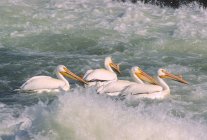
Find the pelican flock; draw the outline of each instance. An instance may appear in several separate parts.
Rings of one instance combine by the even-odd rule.
[[[55,71],[57,79],[47,76],[35,76],[26,81],[20,88],[21,91],[32,91],[40,93],[45,92],[53,92],[68,91],[70,88],[70,83],[64,78],[67,77],[85,84],[85,87],[95,87],[98,94],[104,94],[112,96],[118,96],[135,99],[140,98],[158,99],[162,99],[166,97],[166,96],[170,94],[170,89],[166,82],[162,79],[169,79],[177,81],[185,84],[189,83],[180,76],[177,76],[171,73],[164,69],[160,68],[157,72],[157,79],[155,79],[137,66],[131,67],[130,74],[133,81],[122,80],[118,80],[116,73],[121,73],[119,65],[112,61],[111,57],[106,57],[104,62],[105,68],[99,69],[89,70],[84,74],[83,78],[80,77],[73,73],[63,65],[58,65]]]

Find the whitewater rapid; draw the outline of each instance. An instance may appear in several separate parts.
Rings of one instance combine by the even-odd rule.
[[[108,0],[43,0],[0,0],[0,7],[0,129],[0,140],[18,140],[39,139],[43,140],[52,139],[57,140],[61,139],[66,140],[71,139],[75,140],[90,139],[98,140],[119,139],[126,139],[131,140],[136,139],[175,140],[205,140],[207,129],[207,75],[207,51],[206,47],[207,41],[207,10],[200,7],[196,3],[175,9],[140,3],[133,4],[129,2],[124,3]],[[140,100],[131,102],[124,100],[97,95],[94,89],[82,88],[73,81],[70,81],[72,91],[56,94],[52,93],[46,94],[20,93],[16,90],[28,79],[37,75],[46,75],[55,77],[54,70],[57,65],[63,64],[76,74],[83,75],[87,70],[104,67],[103,62],[106,56],[111,56],[115,62],[120,63],[122,74],[118,78],[130,80],[129,71],[132,66],[138,66],[152,75],[156,75],[158,68],[164,68],[175,74],[181,74],[190,84],[184,85],[166,79],[171,89],[171,95],[163,100]]]
[[[10,135],[17,138],[26,139],[28,138],[33,139],[86,139],[112,139],[116,140],[125,139],[134,140],[138,138],[141,139],[176,139],[180,140],[187,139],[197,139],[204,140],[206,137],[206,133],[207,127],[201,121],[191,120],[189,115],[179,114],[178,109],[183,111],[183,107],[175,107],[176,102],[173,102],[170,98],[163,102],[157,101],[148,101],[148,104],[144,101],[140,101],[138,106],[134,106],[125,102],[118,100],[114,100],[105,96],[101,96],[96,94],[93,89],[88,89],[78,88],[69,93],[63,93],[57,97],[59,98],[51,103],[44,103],[40,101],[35,105],[30,107],[26,107],[17,120],[17,118],[11,116],[6,118],[1,124],[0,130],[4,130],[3,136]],[[10,124],[10,129],[6,129],[8,124]]]

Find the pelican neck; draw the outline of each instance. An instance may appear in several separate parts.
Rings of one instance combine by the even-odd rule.
[[[144,82],[136,76],[134,72],[132,71],[131,70],[130,74],[132,78],[136,83],[143,84]]]
[[[163,79],[158,76],[157,77],[158,81],[160,85],[161,86],[162,86],[164,90],[170,90],[169,86],[167,84]]]
[[[69,83],[65,78],[60,72],[56,72],[56,75],[58,78],[59,79],[63,81],[65,82],[63,83],[67,84],[65,85],[69,87],[70,86]]]

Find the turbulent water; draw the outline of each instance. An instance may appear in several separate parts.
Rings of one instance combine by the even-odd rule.
[[[165,8],[139,3],[135,4],[118,2],[110,0],[0,0],[0,7],[0,127],[0,140],[27,140],[31,139],[40,140],[84,140],[152,140],[202,140],[207,139],[207,47],[207,10],[201,8],[196,4],[184,6],[178,9]],[[78,85],[74,81],[70,81],[72,88],[69,92],[41,94],[29,93],[20,93],[16,90],[29,78],[36,75],[47,75],[55,77],[54,70],[57,65],[62,64],[81,76],[86,70],[103,67],[103,61],[106,56],[112,56],[113,60],[121,64],[121,70],[123,74],[118,78],[123,79],[130,79],[129,70],[135,64],[154,76],[158,68],[162,67],[175,74],[181,74],[189,82],[189,86],[168,80],[171,90],[171,95],[163,100],[139,100],[131,102],[124,100],[97,95],[94,89],[86,89]]]

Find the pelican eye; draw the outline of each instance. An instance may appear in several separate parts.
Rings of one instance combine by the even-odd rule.
[[[162,68],[161,72],[166,73],[166,70],[163,70]]]

